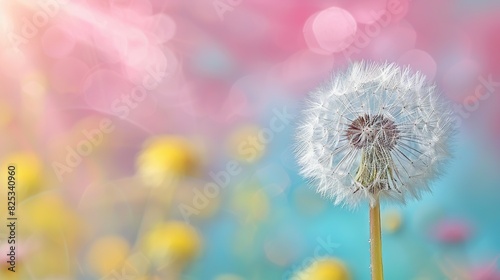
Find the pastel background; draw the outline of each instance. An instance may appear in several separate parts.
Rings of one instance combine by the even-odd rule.
[[[493,0],[359,0],[355,1],[173,0],[17,0],[0,2],[0,176],[1,180],[0,279],[174,279],[229,280],[250,279],[323,279],[313,273],[330,273],[330,279],[369,279],[368,207],[351,212],[321,198],[300,178],[291,152],[297,112],[305,95],[334,70],[341,70],[350,62],[360,59],[397,62],[425,73],[454,105],[460,120],[454,148],[454,158],[443,177],[433,183],[433,193],[405,206],[387,205],[382,206],[385,279],[451,279],[500,280],[500,96],[500,2]],[[8,164],[17,165],[17,213],[18,219],[17,273],[7,271],[6,180]],[[311,272],[310,266],[316,263],[321,271]],[[298,275],[309,270],[309,278]]]

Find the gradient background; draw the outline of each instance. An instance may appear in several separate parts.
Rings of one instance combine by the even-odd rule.
[[[369,279],[368,207],[349,212],[321,198],[298,176],[291,149],[298,106],[308,91],[334,71],[360,59],[396,62],[424,72],[454,105],[461,120],[454,147],[455,155],[444,176],[433,184],[433,193],[405,206],[382,205],[385,279],[500,279],[500,144],[500,2],[493,0],[411,0],[306,1],[232,0],[102,0],[48,1],[17,0],[0,2],[0,136],[1,220],[6,222],[6,186],[7,164],[17,165],[17,273],[7,272],[7,227],[0,226],[0,279],[286,279],[326,255],[343,263],[353,279]]]

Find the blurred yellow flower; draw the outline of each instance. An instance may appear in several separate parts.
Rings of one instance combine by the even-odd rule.
[[[51,192],[34,196],[24,202],[19,208],[19,216],[24,218],[23,227],[20,227],[20,233],[24,235],[34,235],[42,238],[46,238],[54,240],[59,240],[63,235],[66,243],[65,246],[70,246],[82,236],[84,227],[82,219],[77,214],[64,200],[62,196],[56,193]]]
[[[130,251],[130,247],[127,241],[123,237],[117,236],[108,236],[98,239],[90,248],[87,255],[87,261],[92,271],[98,275],[105,276],[115,271],[120,271]]]
[[[265,220],[268,216],[270,204],[268,195],[256,182],[254,186],[251,185],[249,186],[245,184],[243,187],[237,188],[236,192],[232,200],[232,209],[239,217],[241,222],[250,225],[254,225],[254,223]]]
[[[391,209],[393,210],[388,210],[383,213],[382,224],[382,228],[386,231],[391,233],[395,233],[396,232],[401,228],[402,222],[402,217],[401,212],[395,209]]]
[[[12,109],[7,105],[8,103],[3,100],[0,100],[0,128],[4,128],[6,126],[11,122],[13,118]]]
[[[199,254],[201,250],[201,239],[197,231],[189,225],[178,221],[172,221],[156,225],[152,230],[146,233],[142,243],[146,256],[155,264],[163,266],[174,265],[183,266],[195,259]]]
[[[34,194],[39,191],[43,185],[43,169],[41,161],[35,153],[31,152],[17,152],[6,156],[2,163],[2,170],[6,170],[9,165],[16,165],[16,179],[17,183],[16,194],[18,200],[22,200],[27,197]]]
[[[72,258],[77,252],[69,252],[65,246],[54,242],[44,241],[38,244],[35,244],[36,249],[33,249],[32,251],[26,259],[22,260],[22,266],[29,267],[30,276],[26,278],[21,277],[18,279],[51,279],[48,277],[60,277],[60,279],[70,279],[76,271],[77,267]],[[21,268],[20,271],[26,270]],[[5,278],[9,280],[13,278]]]
[[[319,259],[314,262],[308,267],[301,271],[293,277],[293,280],[347,280],[351,279],[350,274],[345,264],[341,260],[329,257],[325,258]]]
[[[196,174],[201,160],[194,147],[188,140],[180,137],[170,136],[155,137],[146,142],[144,148],[138,157],[137,162],[138,173],[143,179],[146,184],[152,186],[157,186],[168,180]]]
[[[23,261],[30,270],[31,277],[37,279],[43,279],[56,276],[65,278],[69,277],[76,269],[75,264],[72,260],[72,256],[76,255],[80,247],[85,228],[82,219],[69,205],[61,194],[52,191],[39,194],[31,197],[23,201],[18,208],[18,217],[22,217],[22,225],[18,229],[18,236],[29,241],[29,251],[26,257]]]

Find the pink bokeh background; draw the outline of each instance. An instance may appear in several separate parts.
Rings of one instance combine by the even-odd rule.
[[[210,170],[231,156],[229,145],[235,132],[245,126],[266,123],[273,109],[287,106],[293,114],[305,95],[332,72],[343,69],[350,61],[369,60],[396,62],[422,72],[437,85],[458,112],[461,133],[490,157],[488,167],[497,172],[500,161],[500,98],[497,90],[500,85],[500,8],[498,1],[406,0],[314,1],[214,0],[104,0],[27,1],[19,0],[0,2],[0,102],[1,158],[16,152],[33,152],[43,164],[43,189],[61,191],[68,202],[79,203],[90,185],[129,178],[134,175],[136,158],[146,140],[158,135],[179,135],[193,140],[203,153],[203,169]],[[67,162],[68,148],[76,147],[86,136],[81,132],[98,129],[103,120],[110,121],[113,128],[77,167],[61,175],[53,168],[53,162]],[[468,238],[470,231],[466,224],[444,222],[430,234],[445,243]],[[292,181],[287,179],[278,182],[280,195],[285,195]],[[270,157],[287,152],[265,150]],[[499,279],[498,273],[490,277],[473,279]],[[283,147],[291,145],[287,139]]]

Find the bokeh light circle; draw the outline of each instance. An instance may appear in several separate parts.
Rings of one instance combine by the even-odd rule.
[[[450,98],[457,102],[463,102],[467,97],[475,94],[475,91],[478,85],[478,78],[481,72],[481,67],[477,61],[468,58],[466,58],[457,62],[450,66],[443,76],[442,81],[443,89],[446,95]]]
[[[150,45],[149,40],[145,34],[141,30],[133,28],[122,34],[122,40],[115,41],[115,47],[119,52],[123,61],[128,65],[135,66],[141,63],[145,58],[148,54],[149,47]]]
[[[351,44],[357,29],[357,23],[351,14],[346,10],[336,7],[330,7],[311,16],[306,22],[303,29],[305,39],[308,46],[314,52],[322,54],[330,54],[344,50]]]
[[[154,43],[161,44],[167,42],[173,38],[176,32],[177,27],[175,22],[170,16],[163,14],[156,14],[149,18],[151,31],[154,37]]]
[[[48,28],[43,35],[41,40],[42,48],[45,54],[53,58],[58,58],[63,57],[69,54],[74,48],[76,44],[76,41],[73,35],[67,30],[64,27],[57,25]]]
[[[387,12],[387,0],[359,0],[355,1],[350,1],[346,3],[347,7],[346,7],[358,23],[367,24],[372,24],[379,20],[383,14]]]
[[[422,50],[417,49],[413,49],[406,52],[399,57],[398,61],[400,65],[409,65],[412,69],[416,71],[420,71],[421,73],[425,74],[428,80],[433,80],[436,74],[437,66],[436,62],[430,54]]]

